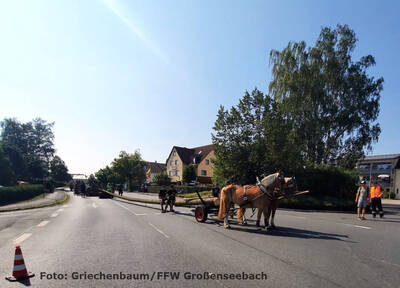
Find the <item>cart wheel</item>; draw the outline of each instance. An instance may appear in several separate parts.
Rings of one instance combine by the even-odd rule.
[[[195,210],[195,217],[197,222],[205,222],[207,219],[208,214],[207,209],[203,206],[197,206]]]

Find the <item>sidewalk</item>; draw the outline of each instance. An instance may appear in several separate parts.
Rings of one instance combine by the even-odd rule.
[[[35,200],[31,201],[25,201],[13,204],[2,206],[0,206],[0,212],[6,212],[19,210],[30,209],[39,208],[52,205],[58,202],[59,201],[64,201],[67,196],[66,192],[65,191],[60,189],[56,189],[56,191],[52,193],[46,194],[45,198]]]

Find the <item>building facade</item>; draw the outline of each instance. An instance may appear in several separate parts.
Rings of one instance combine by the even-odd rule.
[[[166,164],[155,162],[146,162],[145,171],[146,169],[146,183],[153,183],[155,175],[164,172],[166,172]]]
[[[167,173],[170,178],[172,182],[182,182],[183,169],[185,165],[194,165],[196,176],[196,181],[197,181],[203,184],[212,184],[213,170],[213,165],[212,160],[215,156],[214,152],[213,145],[206,145],[204,146],[190,148],[175,146],[172,149],[168,158],[166,162],[167,168]]]
[[[369,185],[371,180],[376,180],[385,192],[394,193],[396,199],[400,199],[400,154],[390,154],[386,155],[374,155],[368,156],[358,161],[357,165],[360,175],[360,179],[366,180]]]

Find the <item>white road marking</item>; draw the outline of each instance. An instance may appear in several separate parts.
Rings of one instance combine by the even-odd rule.
[[[92,205],[93,208],[97,208],[99,206],[95,205],[97,204],[93,202]]]
[[[167,235],[162,231],[155,226],[151,223],[149,222],[148,224],[151,226],[157,231],[167,238],[169,238],[169,236]]]
[[[54,213],[50,216],[53,217],[57,217],[59,214],[58,213]]]
[[[143,216],[148,215],[146,213],[143,213],[139,214],[134,214],[137,216]]]
[[[136,216],[138,215],[133,211],[121,204],[115,201],[112,202],[114,203],[121,207],[125,209]]]
[[[159,215],[163,213],[159,212],[157,213],[152,214],[154,215]]]
[[[21,235],[21,236],[14,240],[14,244],[19,244],[29,238],[32,234],[33,233],[25,233]]]
[[[368,229],[373,229],[370,227],[357,225],[347,224],[344,225],[355,227],[357,228]]]
[[[62,212],[64,209],[61,208],[56,211],[58,212]]]
[[[43,227],[47,225],[50,221],[46,220],[42,221],[39,225],[38,223],[37,227]]]
[[[68,207],[68,205],[64,205],[61,207],[66,208]]]

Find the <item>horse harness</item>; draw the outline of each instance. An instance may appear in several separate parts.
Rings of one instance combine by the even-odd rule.
[[[247,197],[246,188],[247,190],[248,186],[243,186],[244,190],[243,199],[244,200],[242,204],[238,205],[240,206],[240,208],[251,203],[257,199],[263,196],[266,196],[268,200],[272,201],[277,199],[277,198],[274,194],[267,190],[265,186],[259,181],[258,182],[256,185],[260,189],[262,193],[250,201]]]

